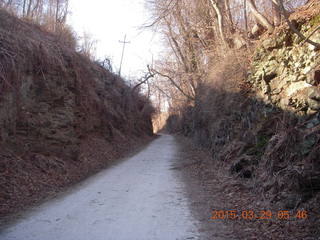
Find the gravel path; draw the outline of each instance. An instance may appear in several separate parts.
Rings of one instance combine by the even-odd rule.
[[[101,172],[78,185],[75,189],[52,201],[46,203],[34,209],[12,225],[8,226],[0,232],[0,240],[58,240],[110,240],[130,240],[159,239],[163,240],[180,239],[200,239],[198,231],[199,223],[191,215],[183,184],[177,172],[173,168],[176,159],[179,155],[176,140],[171,136],[165,135],[156,139],[145,149],[139,153]]]

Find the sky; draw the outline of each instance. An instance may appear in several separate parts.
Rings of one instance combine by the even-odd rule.
[[[70,0],[70,15],[68,23],[72,26],[80,37],[84,31],[90,34],[97,42],[96,56],[100,59],[104,59],[106,57],[111,58],[115,70],[119,69],[123,45],[118,41],[123,41],[125,35],[127,35],[127,39],[130,43],[126,44],[123,61],[121,75],[127,78],[141,77],[143,72],[147,70],[147,64],[151,64],[153,58],[156,58],[160,51],[160,41],[158,35],[151,30],[143,29],[140,27],[150,22],[150,17],[149,12],[145,9],[144,4],[145,0],[92,0],[88,1],[80,0]]]

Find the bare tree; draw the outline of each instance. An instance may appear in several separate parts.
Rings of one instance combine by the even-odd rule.
[[[47,27],[48,30],[56,31],[60,25],[61,26],[65,24],[68,13],[68,8],[69,0],[10,0],[4,1],[6,0],[0,0],[0,6],[14,13],[18,16],[26,19],[31,20]]]
[[[79,48],[79,52],[81,53],[87,57],[92,59],[93,61],[95,57],[95,55],[97,40],[93,39],[92,35],[90,33],[86,32],[84,32],[82,37],[81,38],[81,44]]]
[[[154,75],[158,74],[159,75],[166,78],[172,83],[175,88],[179,90],[181,94],[183,94],[186,98],[187,96],[187,99],[194,101],[195,99],[195,97],[190,95],[191,94],[186,93],[185,90],[182,89],[179,85],[173,78],[166,74],[162,73],[161,73],[158,71],[154,69],[151,69],[151,71],[153,74]]]
[[[266,28],[269,32],[273,32],[274,28],[273,24],[271,24],[267,18],[260,12],[258,10],[254,1],[255,0],[247,0],[248,5],[257,22],[259,23]]]
[[[211,64],[224,57],[226,53],[235,49],[249,45],[247,36],[249,27],[256,23],[271,32],[281,22],[280,6],[271,1],[255,0],[199,0],[195,1],[183,0],[176,1],[172,0],[149,0],[150,8],[153,16],[152,23],[147,25],[155,28],[157,32],[161,32],[167,45],[167,55],[156,63],[151,69],[155,78],[150,78],[146,82],[152,79],[158,79],[151,84],[155,92],[160,92],[168,97],[176,103],[181,101],[196,102],[199,96],[197,94],[203,82]],[[302,0],[294,0],[298,2]]]
[[[215,12],[217,16],[218,22],[218,26],[221,39],[222,40],[225,47],[228,47],[227,39],[226,38],[224,28],[224,17],[218,4],[215,0],[210,0],[210,3]]]

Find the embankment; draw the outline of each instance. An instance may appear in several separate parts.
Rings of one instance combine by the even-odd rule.
[[[223,60],[213,61],[206,82],[199,88],[194,104],[185,105],[180,112],[176,112],[169,117],[166,127],[173,132],[180,133],[193,139],[198,145],[209,149],[213,161],[220,162],[228,166],[230,174],[242,181],[261,201],[269,203],[265,207],[276,206],[280,209],[290,209],[304,208],[313,213],[313,223],[320,222],[317,218],[320,186],[320,112],[320,54],[313,46],[300,39],[284,24],[272,35],[265,35],[255,47],[255,51],[251,57],[244,51],[239,50],[228,54]],[[311,1],[311,5],[307,5],[291,16],[291,20],[300,31],[314,41],[320,43],[320,31],[314,32],[320,22],[320,4],[316,1]]]
[[[151,119],[153,108],[149,101],[143,96],[126,85],[124,80],[83,56],[77,53],[56,35],[44,31],[38,26],[17,19],[4,11],[0,11],[0,216],[8,215],[27,205],[31,204],[46,196],[91,174],[105,166],[109,161],[120,157],[153,135]]]

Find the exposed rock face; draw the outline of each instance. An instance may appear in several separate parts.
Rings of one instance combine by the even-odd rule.
[[[266,39],[262,42],[260,47],[258,47],[254,56],[254,60],[248,80],[260,93],[261,98],[265,101],[274,104],[282,109],[297,112],[302,115],[312,113],[320,108],[320,97],[319,93],[320,73],[320,56],[319,52],[315,51],[313,46],[307,43],[301,43],[300,39],[288,29],[282,29],[274,37]],[[313,29],[312,20],[304,25],[302,22],[300,27],[303,34],[308,36]],[[320,42],[320,32],[316,32],[310,39],[316,42]],[[312,98],[309,96],[312,91]]]
[[[10,207],[18,206],[22,199],[39,194],[44,190],[55,189],[55,186],[62,186],[80,179],[101,167],[108,161],[119,156],[130,148],[136,139],[153,135],[151,120],[153,109],[149,101],[125,84],[124,80],[66,46],[57,36],[44,32],[38,27],[19,20],[0,10],[0,147],[0,213],[11,212]]]
[[[111,139],[117,135],[138,134],[152,134],[150,115],[152,111],[151,105],[141,96],[131,90],[122,79],[96,64],[68,49],[52,35],[45,33],[33,26],[19,21],[2,12],[0,16],[1,20],[0,28],[2,37],[11,41],[1,41],[2,48],[7,49],[9,53],[2,51],[0,60],[4,67],[1,69],[2,83],[1,87],[2,92],[0,102],[0,133],[2,142],[15,143],[20,137],[19,147],[27,151],[34,149],[43,150],[44,147],[57,152],[62,152],[69,147],[71,152],[79,145],[80,139],[89,133],[99,132],[107,139]],[[31,144],[23,143],[25,138],[35,141]],[[12,56],[15,50],[19,51],[20,56],[16,54]]]

